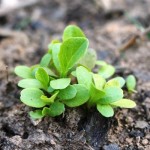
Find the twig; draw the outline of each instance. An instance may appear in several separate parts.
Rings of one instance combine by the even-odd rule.
[[[119,48],[118,47],[118,51],[123,51],[127,49],[135,44],[137,39],[143,39],[143,37],[147,35],[149,32],[150,34],[150,27],[146,28],[143,32],[141,30],[141,32],[136,34],[129,38],[130,39]]]

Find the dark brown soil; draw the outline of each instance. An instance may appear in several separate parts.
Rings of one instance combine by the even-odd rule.
[[[129,17],[139,20],[144,27],[148,27],[150,15],[150,4],[149,0],[123,1],[119,1],[113,0],[114,4],[109,11],[104,11],[101,6],[97,5],[97,0],[78,0],[74,1],[64,0],[61,1],[57,0],[44,0],[36,5],[9,13],[8,15],[0,18],[0,149],[3,150],[51,150],[71,150],[97,150],[101,149],[106,150],[150,150],[150,40],[145,38],[144,40],[138,39],[136,44],[120,53],[118,49],[133,35],[140,32],[135,26],[123,13],[128,12]],[[88,111],[84,108],[71,109],[67,109],[64,115],[56,118],[46,118],[36,121],[30,119],[28,115],[29,108],[22,104],[19,100],[19,96],[20,90],[17,86],[18,78],[14,75],[13,70],[16,65],[24,64],[29,66],[38,63],[41,57],[47,50],[48,43],[53,39],[60,39],[62,32],[66,25],[72,23],[79,25],[85,32],[90,42],[90,46],[96,50],[99,58],[115,65],[117,69],[117,74],[125,77],[131,73],[135,75],[138,83],[137,88],[138,94],[127,95],[127,97],[134,99],[137,103],[137,107],[133,109],[117,109],[114,117],[108,119],[101,116],[95,111]],[[6,29],[10,29],[9,33]]]

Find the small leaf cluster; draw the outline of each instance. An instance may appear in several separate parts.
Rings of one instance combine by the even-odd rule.
[[[33,107],[33,110],[29,112],[30,116],[35,119],[41,118],[45,116],[49,116],[53,117],[61,115],[65,111],[65,107],[77,107],[86,104],[88,108],[96,107],[99,112],[105,117],[109,117],[113,116],[114,112],[113,108],[118,107],[131,108],[136,106],[135,102],[131,100],[124,98],[123,91],[122,89],[126,82],[127,87],[130,92],[134,91],[136,85],[136,81],[134,76],[130,75],[126,81],[121,77],[115,77],[111,79],[109,78],[115,74],[115,68],[111,65],[103,61],[97,61],[96,52],[92,49],[88,48],[89,42],[82,30],[78,27],[73,25],[68,25],[65,29],[63,33],[62,41],[55,40],[50,43],[48,47],[48,51],[41,59],[40,63],[30,67],[24,66],[18,66],[14,69],[16,74],[23,79],[19,81],[18,86],[22,88],[20,100],[28,106]],[[93,72],[94,67],[98,67],[97,72]]]

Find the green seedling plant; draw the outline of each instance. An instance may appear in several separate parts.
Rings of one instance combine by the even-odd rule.
[[[103,116],[108,117],[112,117],[114,114],[114,108],[118,107],[127,108],[132,108],[136,106],[135,102],[129,99],[124,98],[123,92],[122,88],[127,85],[129,91],[133,92],[136,85],[136,80],[133,81],[134,76],[128,77],[126,81],[121,77],[115,77],[111,78],[115,73],[115,67],[103,61],[98,61],[94,49],[88,48],[89,42],[82,30],[78,27],[74,25],[70,25],[65,28],[63,34],[62,41],[55,40],[50,43],[48,47],[48,51],[41,59],[40,63],[30,67],[26,66],[18,66],[14,69],[16,74],[23,79],[19,81],[18,86],[22,88],[21,95],[20,99],[24,104],[33,108],[28,114],[34,119],[39,119],[45,116],[49,116],[53,117],[58,116],[64,113],[66,107],[76,107],[80,106],[84,104],[90,109],[95,107]]]

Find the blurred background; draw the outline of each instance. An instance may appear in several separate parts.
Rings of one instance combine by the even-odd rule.
[[[113,123],[114,127],[110,130],[106,144],[111,143],[117,143],[117,147],[126,148],[126,150],[138,149],[149,150],[150,148],[150,143],[148,143],[150,136],[147,136],[150,128],[146,127],[150,124],[150,49],[150,0],[40,0],[0,0],[0,110],[1,108],[0,114],[3,121],[0,123],[0,127],[6,124],[12,127],[11,130],[20,135],[26,133],[26,128],[24,128],[25,119],[21,121],[20,116],[20,110],[22,106],[19,101],[19,92],[16,84],[18,79],[13,73],[14,67],[21,64],[30,66],[38,63],[42,55],[47,51],[50,41],[56,39],[61,39],[61,36],[64,29],[68,24],[76,24],[82,28],[90,42],[90,47],[96,50],[99,58],[113,64],[117,68],[117,74],[120,75],[134,74],[137,78],[138,84],[137,88],[138,92],[134,98],[137,103],[137,107],[133,110],[120,110],[116,115],[116,119],[120,117],[119,124],[117,119]],[[10,136],[3,134],[1,134],[0,138],[5,139],[12,142],[14,136]],[[3,147],[7,149],[8,144],[4,141],[1,140]],[[34,145],[34,137],[28,144]],[[29,128],[28,131],[32,132],[33,130]],[[14,117],[10,118],[10,113]],[[18,128],[17,123],[19,123],[20,128]],[[24,110],[24,114],[28,114]],[[21,136],[21,140],[25,141]],[[112,150],[111,146],[108,150]],[[66,134],[62,134],[63,137]]]

